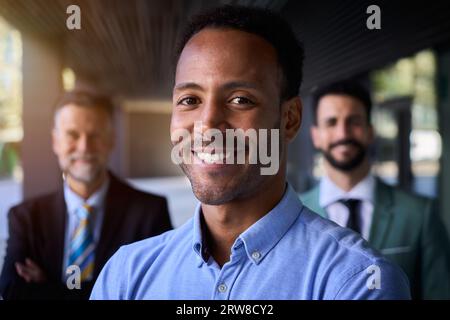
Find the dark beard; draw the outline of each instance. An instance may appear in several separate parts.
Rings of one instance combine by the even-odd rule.
[[[365,158],[367,153],[367,149],[363,145],[357,141],[353,139],[347,139],[336,142],[330,146],[327,151],[321,150],[324,156],[331,166],[338,170],[346,172],[351,171],[356,168],[362,163]],[[334,158],[331,153],[332,149],[340,145],[348,145],[350,144],[357,148],[357,154],[351,159],[347,161],[339,161]]]

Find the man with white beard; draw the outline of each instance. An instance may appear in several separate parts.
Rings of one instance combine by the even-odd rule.
[[[63,184],[55,193],[28,200],[21,204],[12,208],[9,213],[9,237],[5,261],[0,280],[0,292],[4,299],[87,299],[94,282],[103,266],[112,254],[122,245],[157,235],[171,228],[166,200],[162,197],[135,190],[112,174],[107,167],[108,158],[114,146],[113,115],[113,107],[110,99],[101,95],[78,91],[72,91],[64,94],[56,107],[52,135],[54,152],[58,159],[63,178]]]

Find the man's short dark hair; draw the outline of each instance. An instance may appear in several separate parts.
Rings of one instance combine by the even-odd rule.
[[[100,94],[87,91],[77,90],[71,90],[63,93],[60,97],[55,106],[54,114],[55,114],[63,107],[67,105],[72,104],[79,106],[90,108],[100,108],[106,111],[112,119],[114,109],[113,104],[111,100],[108,96]]]
[[[344,80],[336,82],[320,87],[313,91],[312,96],[314,124],[317,125],[317,118],[318,106],[321,98],[327,95],[333,94],[340,95],[347,95],[361,101],[366,109],[367,121],[370,125],[371,117],[371,113],[372,103],[369,91],[363,86],[359,82],[351,80]]]
[[[286,21],[279,15],[266,9],[238,6],[233,6],[227,5],[205,12],[194,17],[186,27],[181,37],[176,50],[175,61],[177,63],[182,51],[189,40],[197,33],[206,28],[215,28],[234,29],[246,32],[260,36],[273,46],[277,54],[278,62],[281,68],[283,77],[281,92],[281,97],[282,101],[286,100],[298,95],[302,79],[302,70],[304,55],[303,45],[296,37],[292,29]]]

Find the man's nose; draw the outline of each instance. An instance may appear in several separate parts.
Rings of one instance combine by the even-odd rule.
[[[90,137],[86,135],[81,135],[83,136],[80,136],[77,142],[77,150],[80,152],[88,152],[92,150],[92,142]]]
[[[343,121],[339,123],[338,124],[336,128],[336,137],[338,140],[345,139],[351,136],[351,129],[349,124],[344,121]]]
[[[201,118],[197,120],[202,122],[202,126],[205,130],[212,128],[223,130],[227,128],[227,112],[226,107],[219,102],[212,99],[204,104],[200,117]]]

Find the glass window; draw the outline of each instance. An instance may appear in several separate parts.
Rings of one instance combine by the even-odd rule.
[[[22,116],[22,46],[20,33],[8,25],[0,16],[0,179],[14,179],[20,182],[22,175],[20,164],[20,143],[23,136],[23,132],[21,120]]]
[[[0,270],[3,263],[2,258],[4,254],[7,235],[7,213],[10,206],[20,201],[22,197],[22,172],[20,158],[20,147],[23,135],[22,120],[22,45],[20,33],[5,22],[0,15]]]
[[[375,169],[377,174],[389,182],[397,183],[401,165],[408,166],[407,170],[411,173],[411,181],[410,188],[425,195],[437,196],[437,180],[439,172],[439,161],[441,154],[441,138],[438,128],[436,89],[435,85],[436,75],[436,56],[432,50],[424,50],[410,57],[401,59],[391,65],[371,73],[372,90],[375,107],[373,111],[373,121],[378,137],[378,143]],[[399,152],[401,152],[402,134],[398,129],[402,118],[409,121],[406,139],[409,139],[409,160],[399,164]],[[396,109],[382,106],[391,106],[394,100],[407,96],[410,100],[409,106]]]

